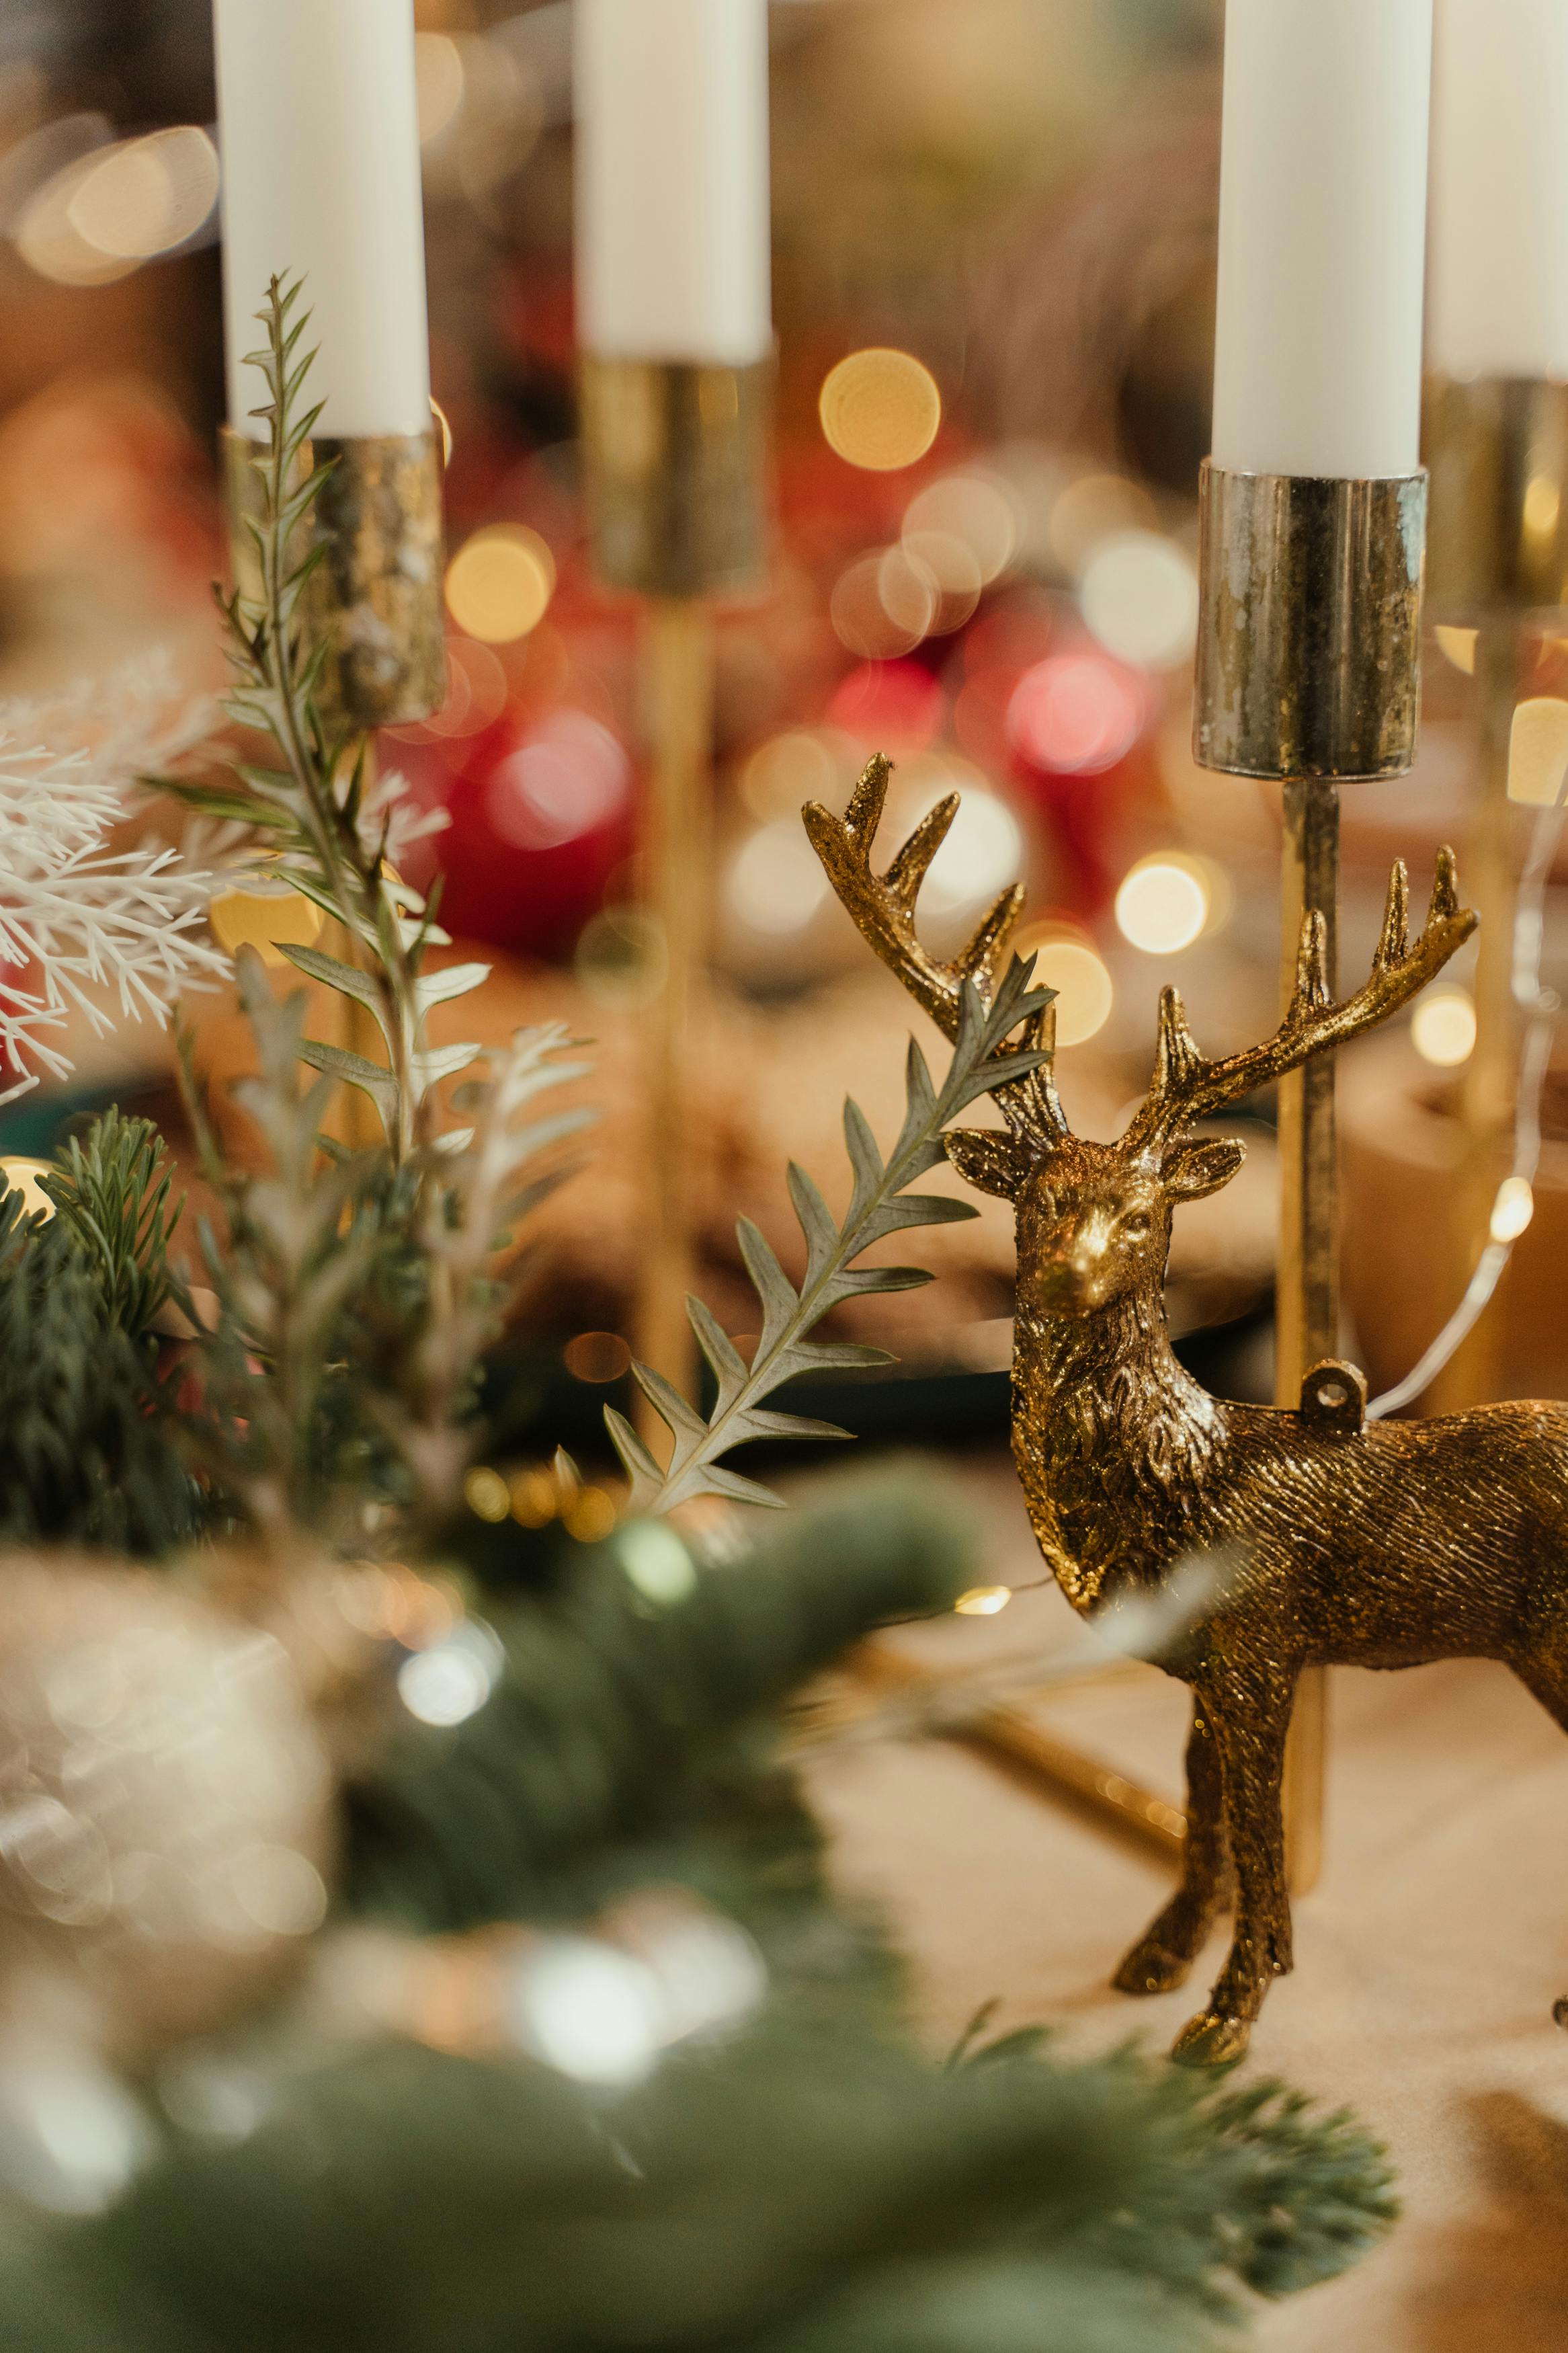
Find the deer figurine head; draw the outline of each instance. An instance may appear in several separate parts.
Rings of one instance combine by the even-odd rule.
[[[1121,1137],[1107,1144],[1072,1135],[1063,1113],[1049,1059],[1028,1077],[996,1092],[1005,1128],[949,1132],[948,1159],[972,1186],[1014,1202],[1017,1224],[1019,1313],[1068,1320],[1090,1318],[1123,1298],[1158,1292],[1163,1284],[1175,1207],[1215,1192],[1235,1176],[1246,1156],[1241,1143],[1192,1134],[1227,1104],[1380,1023],[1418,994],[1468,935],[1476,919],[1458,909],[1452,853],[1440,852],[1430,913],[1418,941],[1408,943],[1408,885],[1402,863],[1391,876],[1382,931],[1369,979],[1351,998],[1334,1004],[1327,983],[1324,918],[1313,912],[1303,922],[1294,997],[1276,1035],[1255,1048],[1211,1061],[1199,1055],[1176,990],[1162,994],[1155,1071],[1147,1096]],[[879,754],[865,769],[841,820],[816,803],[803,812],[807,832],[839,898],[869,944],[949,1039],[956,1038],[962,987],[971,981],[987,998],[1024,905],[1023,885],[1004,892],[957,958],[942,963],[921,945],[914,919],[920,888],[957,814],[959,796],[949,796],[929,812],[881,876],[874,874],[870,853],[886,802],[891,764]],[[1055,1016],[1047,1008],[1023,1042],[1053,1055]]]
[[[1195,1551],[1222,1555],[1235,1570],[1163,1662],[1194,1688],[1187,1833],[1181,1890],[1125,1959],[1115,1981],[1132,1993],[1182,1983],[1218,1911],[1235,1903],[1235,1939],[1207,2008],[1183,2032],[1176,2055],[1204,2063],[1239,2055],[1271,1978],[1291,1966],[1279,1788],[1296,1680],[1303,1667],[1343,1659],[1384,1667],[1465,1654],[1506,1660],[1568,1729],[1568,1409],[1541,1404],[1498,1406],[1436,1423],[1365,1422],[1361,1377],[1348,1366],[1314,1368],[1298,1412],[1213,1398],[1176,1362],[1165,1331],[1162,1294],[1173,1210],[1226,1185],[1243,1162],[1241,1145],[1199,1132],[1224,1107],[1383,1022],[1415,997],[1472,932],[1448,850],[1439,851],[1429,917],[1412,943],[1404,866],[1394,866],[1369,977],[1342,1001],[1330,992],[1322,914],[1304,917],[1291,997],[1278,1030],[1260,1044],[1219,1059],[1200,1054],[1174,989],[1162,996],[1154,1072],[1146,1096],[1121,1137],[1100,1143],[1071,1134],[1052,1077],[1053,1013],[1034,1014],[1017,1042],[1041,1058],[1026,1076],[994,1090],[1003,1127],[950,1132],[947,1155],[965,1180],[1015,1203],[1019,1246],[1013,1386],[1013,1451],[1040,1551],[1074,1607],[1091,1612],[1121,1593],[1157,1590]],[[932,808],[879,875],[870,862],[890,773],[880,756],[860,776],[842,819],[813,804],[805,825],[837,892],[868,943],[948,1037],[956,1039],[966,986],[988,998],[1023,905],[1022,887],[1004,892],[955,959],[940,961],[918,939],[915,902],[959,805],[954,795]]]

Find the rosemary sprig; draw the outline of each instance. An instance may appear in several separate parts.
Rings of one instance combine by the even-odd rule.
[[[316,353],[300,351],[310,313],[300,307],[300,283],[273,280],[260,320],[268,333],[265,348],[247,356],[262,375],[268,398],[254,413],[268,428],[252,461],[260,481],[259,514],[244,518],[261,573],[259,601],[219,594],[236,678],[226,706],[234,719],[271,737],[280,765],[237,764],[223,787],[171,778],[163,787],[212,818],[243,822],[255,829],[269,866],[342,927],[352,946],[352,963],[312,947],[286,945],[282,951],[301,972],[369,1011],[386,1047],[385,1064],[337,1044],[303,1039],[300,1056],[316,1071],[363,1091],[374,1103],[395,1165],[431,1137],[432,1089],[475,1061],[477,1044],[429,1049],[424,1029],[431,1008],[465,995],[488,978],[489,965],[469,963],[426,974],[422,967],[429,946],[450,944],[430,905],[397,875],[393,865],[401,788],[396,779],[376,780],[369,734],[333,723],[318,697],[331,644],[305,596],[326,549],[311,530],[316,505],[333,464],[308,462],[321,404],[305,405],[305,386]]]
[[[1007,1041],[1022,1022],[1051,1002],[1053,991],[1029,988],[1032,967],[1015,960],[989,1007],[971,982],[963,985],[959,1034],[947,1076],[938,1091],[919,1046],[911,1040],[907,1063],[907,1113],[898,1140],[885,1166],[865,1115],[852,1099],[846,1101],[843,1127],[853,1173],[853,1196],[840,1227],[808,1173],[792,1162],[788,1186],[808,1251],[805,1281],[797,1292],[763,1233],[746,1218],[737,1221],[738,1244],[763,1309],[763,1331],[750,1368],[708,1308],[696,1298],[686,1303],[694,1332],[717,1383],[717,1398],[708,1420],[654,1369],[637,1363],[634,1375],[675,1441],[664,1470],[622,1415],[606,1408],[608,1431],[631,1482],[631,1509],[658,1515],[705,1494],[772,1506],[782,1500],[762,1483],[720,1467],[720,1457],[752,1440],[837,1439],[847,1434],[832,1424],[764,1409],[763,1400],[804,1372],[874,1366],[892,1360],[886,1351],[855,1343],[809,1341],[805,1335],[833,1307],[854,1296],[914,1288],[931,1277],[909,1266],[855,1270],[855,1262],[871,1245],[896,1231],[968,1219],[979,1214],[970,1204],[905,1189],[946,1157],[943,1132],[976,1098],[1022,1077],[1047,1059],[1041,1051],[1009,1050]]]

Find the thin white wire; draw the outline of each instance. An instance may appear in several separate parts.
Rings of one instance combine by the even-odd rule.
[[[1518,1091],[1512,1166],[1494,1201],[1493,1219],[1505,1189],[1518,1179],[1532,1188],[1541,1155],[1542,1095],[1560,999],[1542,984],[1545,892],[1568,807],[1568,773],[1566,769],[1554,802],[1538,819],[1519,885],[1512,934],[1512,999],[1525,1018]],[[1510,1240],[1488,1240],[1457,1309],[1406,1377],[1368,1405],[1367,1419],[1383,1419],[1416,1400],[1455,1355],[1491,1300],[1512,1255],[1516,1237]]]

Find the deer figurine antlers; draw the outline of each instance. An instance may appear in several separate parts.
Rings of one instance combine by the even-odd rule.
[[[1209,1396],[1179,1365],[1169,1345],[1162,1296],[1173,1208],[1225,1186],[1243,1163],[1241,1144],[1191,1133],[1224,1105],[1374,1027],[1412,1000],[1475,929],[1458,902],[1452,853],[1441,850],[1426,925],[1409,942],[1405,868],[1396,864],[1369,978],[1337,1003],[1327,987],[1323,916],[1304,919],[1293,998],[1278,1031],[1262,1044],[1216,1060],[1199,1054],[1175,990],[1163,993],[1155,1070],[1145,1102],[1113,1144],[1072,1135],[1047,1064],[995,1093],[1005,1128],[951,1132],[948,1156],[969,1183],[1015,1203],[1018,1262],[1013,1394],[1013,1450],[1040,1552],[1070,1602],[1084,1614],[1158,1588],[1196,1554],[1226,1564],[1223,1585],[1162,1664],[1193,1689],[1187,1840],[1180,1890],[1116,1972],[1123,1991],[1152,1994],[1184,1983],[1221,1911],[1234,1909],[1233,1941],[1206,2007],[1182,2031],[1174,2055],[1195,2064],[1233,2060],[1244,2051],[1271,1979],[1292,1967],[1280,1801],[1284,1752],[1298,1677],[1308,1665],[1345,1662],[1386,1669],[1461,1655],[1504,1660],[1568,1731],[1568,1407],[1513,1403],[1428,1421],[1365,1423],[1365,1383],[1353,1366],[1326,1362],[1307,1376],[1299,1411],[1226,1403]],[[940,963],[918,941],[917,893],[959,806],[954,795],[930,812],[880,877],[870,863],[890,768],[879,756],[863,773],[842,820],[814,803],[803,818],[833,886],[864,936],[948,1036],[955,1037],[963,983],[987,993],[1022,909],[1022,887],[1003,894],[958,958]],[[1026,1043],[1048,1052],[1055,1025],[1047,1009]]]

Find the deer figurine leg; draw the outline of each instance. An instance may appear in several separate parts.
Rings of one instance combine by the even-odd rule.
[[[1123,1960],[1112,1981],[1118,1989],[1133,1995],[1150,1995],[1173,1989],[1184,1982],[1219,1914],[1230,1906],[1232,1877],[1218,1749],[1211,1715],[1202,1699],[1194,1696],[1191,1730],[1186,1752],[1187,1823],[1181,1886],[1173,1899]]]
[[[1226,1679],[1216,1694],[1201,1687],[1200,1702],[1215,1733],[1236,1878],[1236,1907],[1233,1943],[1206,2009],[1187,2023],[1174,2046],[1173,2057],[1194,2065],[1223,2063],[1242,2056],[1271,1980],[1292,1967],[1291,1924],[1286,1877],[1282,1808],[1283,1759],[1297,1679],[1293,1666]]]

